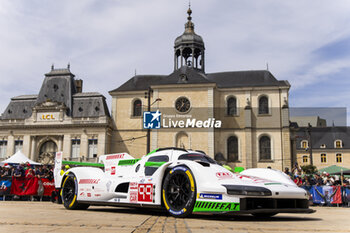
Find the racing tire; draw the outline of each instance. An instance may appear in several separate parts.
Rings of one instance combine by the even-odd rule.
[[[193,175],[191,171],[188,167],[184,166],[178,166],[171,169],[167,174],[164,180],[162,188],[162,197],[163,203],[169,214],[175,217],[179,217],[181,218],[186,217],[191,214],[196,200],[196,186],[195,181]]]
[[[253,217],[260,218],[269,218],[278,214],[279,213],[256,213],[251,215],[255,216]]]
[[[90,204],[86,204],[78,203],[77,199],[77,195],[78,187],[77,180],[74,174],[70,173],[65,178],[62,185],[62,192],[61,190],[62,201],[65,208],[71,210],[83,210],[88,208]]]

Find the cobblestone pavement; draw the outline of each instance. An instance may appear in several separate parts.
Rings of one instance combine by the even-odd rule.
[[[350,232],[350,208],[322,207],[312,207],[318,211],[313,214],[280,214],[274,217],[267,219],[257,219],[251,216],[194,216],[184,219],[179,219],[168,216],[165,212],[145,209],[140,209],[105,207],[91,207],[87,210],[81,211],[72,211],[66,210],[63,206],[47,202],[0,202],[0,232],[79,232],[172,232],[180,233],[185,232],[191,233],[202,232],[208,232],[212,233],[219,232],[285,232],[291,233],[302,232]]]

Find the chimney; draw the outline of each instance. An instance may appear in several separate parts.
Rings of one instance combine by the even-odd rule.
[[[83,84],[83,80],[79,79],[75,80],[75,82],[77,93],[82,93]]]

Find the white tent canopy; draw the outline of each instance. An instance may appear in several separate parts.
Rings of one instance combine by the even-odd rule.
[[[11,163],[17,164],[26,163],[28,162],[32,165],[41,165],[41,163],[37,163],[37,162],[31,160],[19,150],[13,155],[9,158],[1,162],[0,164]]]

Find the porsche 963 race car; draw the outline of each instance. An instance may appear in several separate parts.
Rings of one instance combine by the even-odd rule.
[[[64,207],[68,209],[85,209],[92,205],[164,208],[174,217],[185,217],[193,213],[210,213],[221,214],[225,213],[252,214],[256,216],[270,216],[280,213],[310,213],[315,212],[309,208],[307,192],[296,186],[288,176],[278,170],[255,168],[246,170],[240,173],[233,173],[223,167],[203,152],[174,148],[163,148],[155,150],[139,159],[133,157],[126,153],[113,154],[100,156],[98,167],[77,167],[71,168],[61,175],[55,171],[56,188],[61,189],[60,194]],[[61,166],[62,158],[58,158],[57,164]]]

